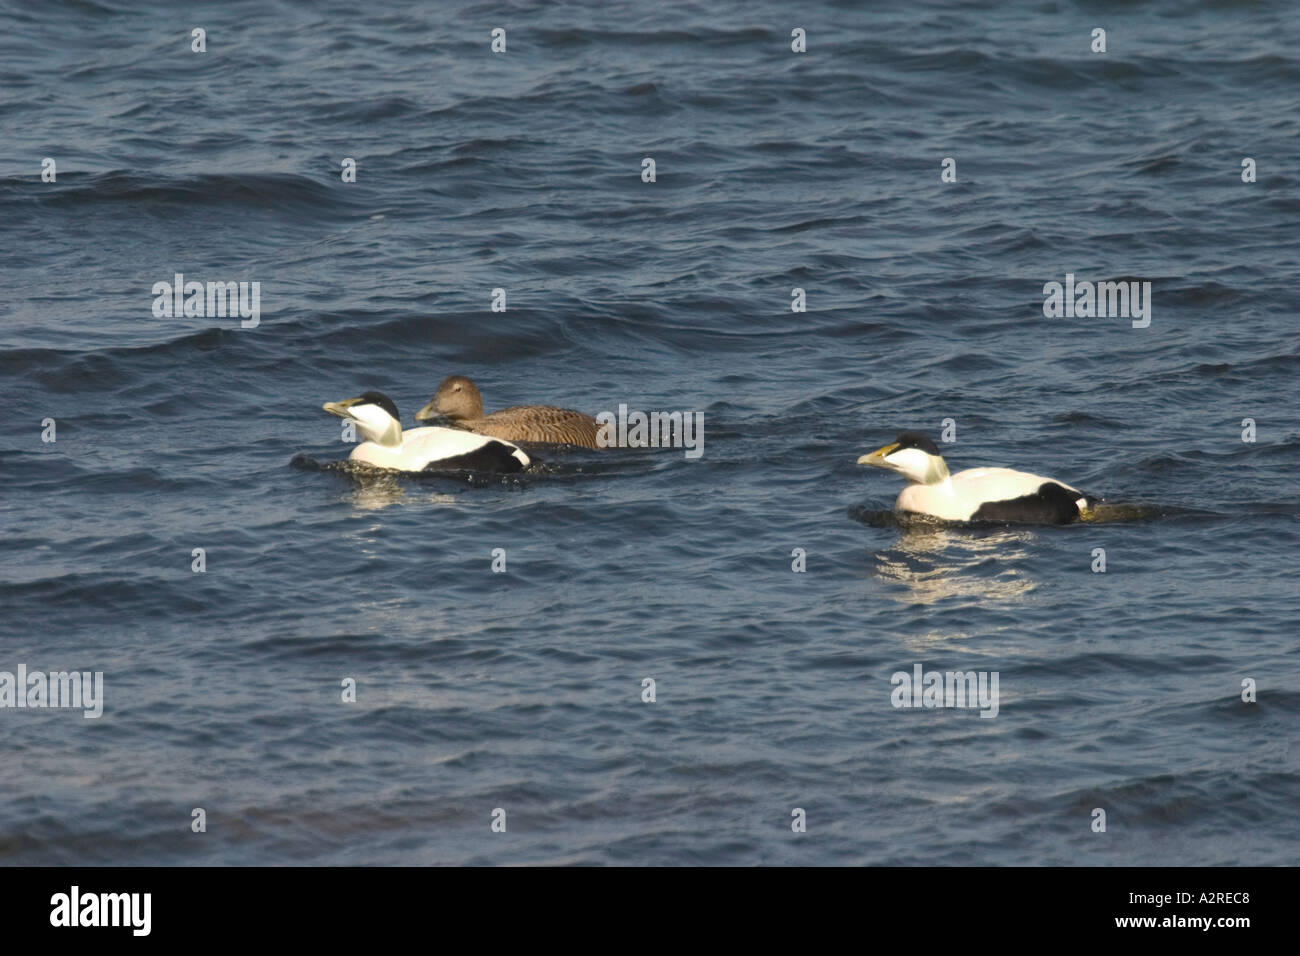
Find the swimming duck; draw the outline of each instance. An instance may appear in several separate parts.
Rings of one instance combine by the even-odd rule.
[[[422,471],[428,468],[512,472],[519,471],[530,463],[529,456],[513,444],[452,428],[422,427],[403,431],[397,407],[385,394],[368,390],[356,397],[337,402],[327,402],[322,407],[324,411],[355,423],[357,431],[364,440],[351,451],[350,458],[380,467],[410,472]]]
[[[546,443],[564,443],[590,448],[602,447],[597,444],[598,424],[594,418],[573,410],[549,406],[512,406],[484,416],[481,395],[472,381],[465,376],[452,375],[442,381],[433,397],[415,416],[416,421],[422,422],[441,417],[468,431],[507,440]]]
[[[987,521],[1065,524],[1086,516],[1095,502],[1076,488],[1051,478],[1004,468],[973,468],[951,474],[937,446],[928,438],[915,432],[904,432],[893,442],[857,459],[857,463],[887,469],[901,474],[908,482],[896,501],[895,510],[954,521]]]

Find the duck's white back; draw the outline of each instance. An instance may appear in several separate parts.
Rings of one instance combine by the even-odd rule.
[[[425,426],[402,431],[401,447],[390,447],[367,441],[355,446],[349,458],[381,467],[407,471],[419,471],[431,463],[471,453],[492,441],[501,441],[463,430],[434,426]],[[529,463],[528,456],[516,448],[512,454],[525,466]],[[514,448],[510,443],[500,442]]]

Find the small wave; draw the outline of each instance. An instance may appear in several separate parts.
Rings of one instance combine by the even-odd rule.
[[[103,173],[61,173],[58,182],[36,192],[34,201],[45,207],[80,209],[90,205],[119,203],[135,206],[142,214],[152,208],[169,211],[178,206],[188,209],[212,207],[290,212],[303,216],[336,218],[358,203],[343,190],[305,176],[279,173],[253,173],[245,175],[203,174],[175,177],[119,171]],[[33,195],[25,182],[12,178],[0,181],[0,197],[11,191]]]
[[[616,49],[628,47],[659,46],[689,46],[702,45],[729,48],[744,42],[766,43],[774,41],[777,34],[767,28],[747,27],[732,30],[703,27],[695,30],[683,30],[619,31],[582,28],[544,29],[535,31],[543,44],[561,46],[596,45]]]
[[[199,353],[217,349],[247,347],[253,340],[230,329],[214,327],[188,333],[167,341],[146,346],[119,346],[83,352],[74,352],[52,348],[13,349],[0,351],[0,376],[30,379],[44,385],[56,394],[101,393],[106,389],[136,383],[142,369],[161,358],[184,361]]]

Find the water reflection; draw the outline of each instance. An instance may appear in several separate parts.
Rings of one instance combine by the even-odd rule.
[[[349,500],[359,511],[370,511],[382,509],[397,503],[420,506],[443,506],[455,503],[458,498],[454,495],[435,492],[416,486],[408,486],[395,480],[360,484],[353,488]]]
[[[1027,576],[1019,565],[1028,553],[1025,545],[1034,537],[1031,529],[966,529],[930,522],[899,522],[900,538],[893,548],[876,553],[873,574],[886,581],[904,585],[905,591],[889,588],[884,589],[885,594],[904,603],[930,605],[954,599],[1014,601],[1037,589],[1038,582]]]
[[[364,481],[354,481],[348,497],[353,506],[362,511],[378,510],[401,501],[406,497],[406,490],[396,477],[391,475],[377,475],[373,479]]]
[[[436,477],[431,475],[415,475],[382,469],[349,460],[326,464],[322,469],[336,472],[347,477],[350,487],[343,497],[360,511],[379,510],[400,502],[418,505],[443,505],[456,502],[456,496],[431,489],[426,479]]]

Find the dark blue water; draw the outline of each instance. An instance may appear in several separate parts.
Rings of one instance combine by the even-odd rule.
[[[0,479],[0,669],[103,671],[105,713],[0,708],[0,861],[8,863],[1286,864],[1300,848],[1300,586],[1300,430],[1299,23],[1289,2],[777,4],[201,4],[179,9],[109,0],[31,4],[0,3]],[[704,411],[705,453],[696,461],[673,449],[557,450],[521,476],[368,477],[328,466],[349,451],[320,404],[379,388],[409,417],[448,373],[472,375],[492,408],[535,401],[578,408]],[[900,480],[854,461],[909,427],[938,438],[944,418],[957,429],[943,450],[953,468],[1006,464],[1061,478],[1108,499],[1104,521],[1059,528],[911,529],[889,516]],[[261,282],[261,321],[152,315],[152,285],[174,276]],[[1066,277],[1151,281],[1152,320],[1043,316],[1043,284]],[[914,668],[997,672],[1000,711],[893,708],[891,675]],[[489,52],[492,28],[507,29],[507,53]],[[192,28],[207,29],[207,53],[190,52]],[[1107,53],[1089,51],[1093,28],[1107,29]],[[939,181],[944,157],[957,160],[957,183]],[[793,28],[807,30],[807,53],[790,52]]]

